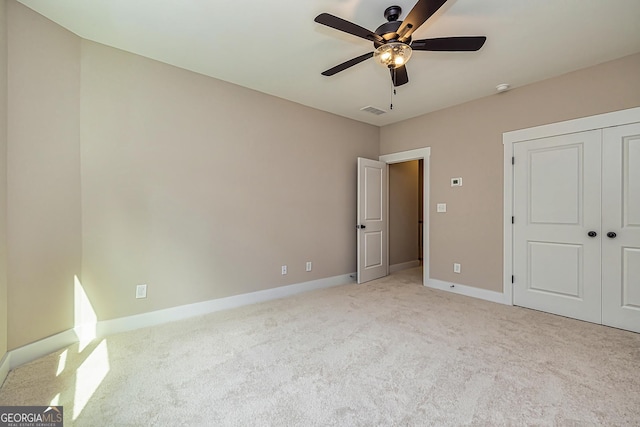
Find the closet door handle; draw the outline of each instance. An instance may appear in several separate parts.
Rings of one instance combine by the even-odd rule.
[[[590,237],[593,238],[597,236],[597,232],[595,231],[590,231],[586,234]]]
[[[612,239],[616,237],[618,235],[614,232],[608,232],[607,234],[607,238],[608,237]]]

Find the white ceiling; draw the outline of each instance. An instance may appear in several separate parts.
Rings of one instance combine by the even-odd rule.
[[[640,0],[450,0],[412,35],[414,39],[466,35],[486,35],[489,39],[479,52],[415,52],[407,66],[410,82],[397,89],[393,110],[389,111],[391,88],[389,72],[370,59],[332,77],[323,77],[320,72],[351,58],[373,50],[370,42],[315,23],[313,18],[323,11],[341,17],[373,31],[384,22],[383,10],[394,3],[403,7],[402,21],[417,0],[268,0],[240,0],[223,2],[219,0],[19,0],[24,4],[84,38],[312,107],[371,124],[381,126],[495,93],[495,86],[504,82],[516,87],[631,54],[640,51]],[[379,116],[359,110],[370,105],[389,112]],[[231,62],[226,59],[235,54],[241,54]]]

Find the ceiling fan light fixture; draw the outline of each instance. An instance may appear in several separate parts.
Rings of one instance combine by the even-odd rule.
[[[404,43],[398,42],[389,42],[378,47],[374,53],[374,60],[378,63],[386,68],[394,69],[405,65],[410,58],[412,53],[412,50],[410,46]]]

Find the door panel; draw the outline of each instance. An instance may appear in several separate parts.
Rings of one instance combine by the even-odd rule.
[[[601,130],[580,133],[521,142],[514,145],[515,164],[514,169],[514,304],[589,321],[601,323],[600,246]],[[588,237],[589,230],[599,234],[596,238]]]
[[[365,178],[364,183],[365,187],[364,191],[365,199],[364,221],[381,221],[383,214],[382,195],[380,192],[383,187],[383,175],[384,169],[377,168],[377,165],[365,165],[364,170]]]
[[[624,222],[625,227],[640,227],[640,167],[640,138],[637,134],[624,137],[624,141],[618,141],[623,143],[623,195],[624,199],[622,204],[623,208]],[[611,136],[612,129],[605,135]],[[617,129],[623,133],[626,129]]]
[[[529,266],[528,275],[529,290],[542,292],[566,297],[583,298],[583,286],[582,263],[583,257],[581,245],[540,242],[529,242],[528,259]]]
[[[623,248],[623,255],[622,270],[623,274],[622,281],[622,307],[627,309],[636,310],[640,309],[640,286],[638,286],[638,281],[640,277],[640,249]]]
[[[368,269],[381,266],[383,262],[382,257],[383,252],[382,247],[383,244],[382,233],[378,232],[364,232],[365,244],[366,248],[365,255],[365,269]]]
[[[634,331],[640,333],[640,123],[604,129],[603,138],[603,205],[602,230],[604,234],[602,238],[603,292],[602,308],[603,324]],[[608,232],[615,233],[615,237],[605,237]]]
[[[574,145],[559,148],[541,149],[529,152],[530,193],[529,202],[529,215],[531,224],[570,224],[579,225],[582,205],[580,200],[582,181],[581,177],[582,155],[582,144]],[[555,187],[554,191],[548,190]]]
[[[358,206],[357,210],[358,238],[358,261],[357,282],[362,283],[388,275],[387,236],[387,167],[386,163],[358,157]]]

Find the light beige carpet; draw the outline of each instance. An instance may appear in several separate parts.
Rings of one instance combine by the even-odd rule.
[[[81,350],[77,344],[11,371],[0,392],[0,405],[47,405],[52,401],[65,407],[65,425],[105,426],[146,425],[298,426],[357,425],[640,425],[640,335],[525,309],[510,307],[421,287],[418,269],[414,268],[365,285],[346,285],[109,337]]]

